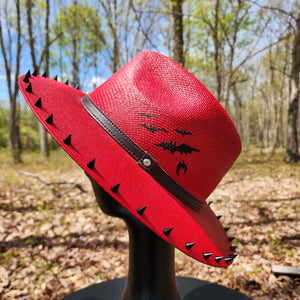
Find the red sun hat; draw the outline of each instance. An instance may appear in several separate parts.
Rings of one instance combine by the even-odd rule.
[[[225,267],[231,264],[235,256],[233,252],[234,248],[218,218],[205,201],[237,158],[241,150],[240,139],[234,125],[225,110],[203,84],[184,68],[172,60],[156,52],[146,51],[138,55],[92,92],[88,94],[53,79],[28,73],[19,78],[19,87],[30,107],[43,125],[66,152],[110,195],[156,234],[172,245],[193,258],[206,264],[218,267]]]

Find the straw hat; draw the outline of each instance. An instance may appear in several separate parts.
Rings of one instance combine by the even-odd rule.
[[[19,78],[19,87],[29,105],[40,121],[59,144],[103,189],[137,218],[159,236],[183,252],[199,261],[213,266],[224,267],[229,265],[235,257],[231,241],[219,220],[205,200],[214,189],[239,155],[241,150],[240,139],[234,125],[225,110],[200,81],[174,61],[156,52],[146,51],[139,54],[102,84],[89,94],[52,79],[28,73]]]

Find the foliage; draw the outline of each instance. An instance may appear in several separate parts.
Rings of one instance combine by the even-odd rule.
[[[76,85],[76,75],[79,79],[80,74],[74,74],[74,72],[79,72],[79,63],[85,62],[87,68],[94,66],[95,61],[97,58],[105,43],[105,39],[101,28],[102,24],[101,16],[98,12],[95,7],[86,3],[77,3],[73,2],[68,6],[61,9],[59,14],[58,14],[56,22],[52,24],[54,32],[58,35],[61,31],[63,34],[59,39],[60,51],[60,55],[59,59],[62,60],[64,67],[64,72],[73,73],[73,81]],[[69,61],[65,59],[69,57]],[[77,84],[79,84],[79,80],[78,80]]]
[[[21,113],[21,121],[20,119],[21,125],[21,139],[22,147],[24,150],[28,150],[37,151],[39,148],[39,137],[38,126],[38,122],[36,118],[32,113],[31,111],[24,111],[24,109]]]
[[[236,1],[222,0],[206,1],[184,0],[183,5],[185,67],[197,77],[212,92],[225,108],[233,120],[240,134],[245,150],[252,147],[269,148],[283,147],[287,145],[288,104],[290,93],[294,41],[299,10],[299,1]],[[142,50],[156,50],[173,58],[173,41],[174,37],[172,21],[172,0],[157,1],[134,0],[130,1],[113,0],[50,1],[50,69],[51,77],[57,74],[60,81],[71,79],[73,87],[77,85],[84,91],[92,90]],[[0,12],[6,49],[11,70],[16,61],[17,21],[15,3],[5,0],[0,3]],[[45,36],[46,2],[41,0],[32,0],[32,25],[35,55],[42,70],[45,65]],[[22,110],[20,116],[21,143],[24,149],[30,148],[35,151],[39,142],[37,124]],[[30,66],[28,58],[30,53],[27,20],[26,1],[21,1],[21,43],[23,55],[20,59],[20,72],[25,73]],[[7,127],[8,123],[8,110],[0,109],[0,147],[6,147],[8,143]],[[15,85],[13,76],[9,76],[11,80],[5,84],[11,88]],[[0,89],[8,90],[3,83]],[[295,122],[298,129],[300,122]],[[0,63],[4,67],[3,58]],[[3,71],[0,75],[6,77]]]

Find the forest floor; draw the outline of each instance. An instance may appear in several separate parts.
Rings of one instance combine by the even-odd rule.
[[[7,152],[0,152],[0,298],[4,300],[11,299],[58,299],[72,292],[95,283],[127,275],[128,267],[128,237],[125,225],[121,220],[104,215],[98,208],[89,182],[79,167],[61,151],[52,153],[48,160],[40,158],[38,154],[24,154],[22,164],[12,165]],[[211,206],[217,215],[223,215],[221,220],[224,226],[230,226],[230,236],[236,237],[237,252],[238,256],[230,267],[226,269],[214,268],[200,263],[176,250],[175,254],[176,274],[211,281],[235,289],[257,300],[280,299],[300,299],[300,279],[272,273],[272,265],[300,267],[300,164],[286,165],[282,159],[284,153],[280,151],[273,156],[253,150],[242,155],[209,198],[213,202]],[[71,183],[61,184],[47,184],[64,181],[76,182],[79,186]],[[39,178],[32,177],[18,171],[36,174]]]

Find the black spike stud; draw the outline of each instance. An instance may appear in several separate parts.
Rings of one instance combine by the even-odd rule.
[[[221,256],[217,256],[213,259],[215,259],[216,263],[218,263],[225,257]]]
[[[230,250],[233,252],[236,250],[237,246],[230,246]]]
[[[148,206],[142,206],[144,207],[140,207],[137,209],[137,213],[140,215],[143,215],[147,207]]]
[[[212,201],[208,201],[207,204],[210,205],[212,204]]]
[[[225,232],[228,232],[230,229],[230,227],[226,227],[224,228]]]
[[[34,76],[35,76],[39,75],[37,74],[37,70],[33,70],[35,71],[31,74]]]
[[[45,70],[44,73],[42,75],[43,77],[47,77],[47,74]]]
[[[71,134],[68,136],[63,140],[64,144],[69,145],[71,144]]]
[[[112,192],[116,194],[117,193],[120,186],[120,183],[112,186],[110,187],[112,188],[110,188]]]
[[[67,86],[69,84],[69,80],[66,80],[65,83]]]
[[[40,96],[38,99],[34,104],[35,106],[41,108],[42,105],[41,98]]]
[[[203,253],[203,256],[205,260],[207,260],[214,254],[212,253]]]
[[[26,74],[23,80],[23,82],[29,83],[29,78],[31,77],[30,73],[30,69]]]
[[[230,264],[228,263],[234,259],[235,258],[230,257],[228,258],[224,258],[225,263],[228,264]]]
[[[227,239],[231,242],[236,238],[234,237],[230,237]]]
[[[185,246],[187,250],[189,250],[196,244],[194,243],[186,243]]]
[[[30,93],[32,93],[32,86],[30,82],[26,88],[26,91]]]
[[[221,219],[222,215],[218,215],[217,218],[219,221]]]
[[[77,84],[76,89],[79,90],[80,88],[79,84],[78,86]]]
[[[57,75],[53,78],[56,82],[57,81],[58,77]]]
[[[87,167],[90,169],[93,169],[95,165],[95,159],[91,160],[91,161],[87,163]]]
[[[165,236],[169,236],[169,235],[173,229],[174,228],[167,228],[163,230],[163,232]]]
[[[231,259],[232,257],[233,259],[237,257],[239,255],[235,254],[231,254],[229,255]]]
[[[49,115],[48,117],[45,121],[49,124],[53,124],[53,114]]]

